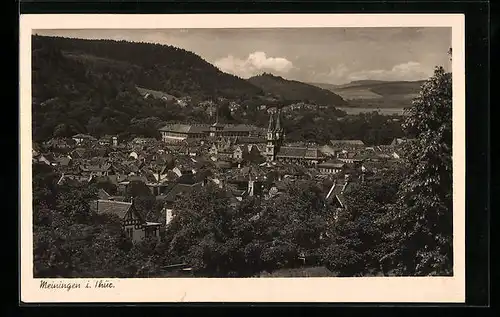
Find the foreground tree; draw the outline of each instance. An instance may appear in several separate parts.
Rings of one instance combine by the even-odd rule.
[[[167,252],[175,257],[191,265],[195,273],[205,276],[222,277],[232,274],[241,270],[238,264],[242,263],[241,256],[241,241],[233,229],[236,224],[240,223],[237,207],[231,206],[231,202],[225,191],[214,186],[208,185],[188,196],[184,196],[176,202],[176,215],[169,225],[166,235],[170,240]]]
[[[368,179],[363,183],[354,183],[344,194],[348,209],[339,214],[337,219],[329,232],[329,239],[323,248],[322,257],[326,266],[340,276],[363,276],[377,274],[388,274],[380,265],[380,261],[394,245],[394,240],[388,235],[390,228],[387,224],[386,217],[391,211],[398,198],[397,193],[404,174],[399,166],[394,166],[393,169],[383,172],[374,177]]]
[[[397,265],[398,273],[404,275],[452,275],[453,259],[452,248],[453,244],[452,209],[452,76],[441,67],[437,67],[431,78],[422,86],[420,94],[413,102],[411,108],[407,109],[408,116],[404,125],[407,132],[415,138],[415,142],[407,143],[405,159],[406,168],[409,173],[402,184],[398,204],[391,217],[394,241],[398,241],[393,250],[384,260],[393,260]]]
[[[296,266],[300,264],[299,255],[307,256],[309,263],[314,263],[322,242],[322,237],[326,230],[328,217],[333,214],[325,203],[324,194],[320,188],[313,182],[305,181],[298,181],[287,185],[284,191],[277,197],[264,203],[265,211],[259,221],[260,225],[263,229],[261,240],[266,241],[263,245],[261,257],[266,270],[270,272],[277,269]]]

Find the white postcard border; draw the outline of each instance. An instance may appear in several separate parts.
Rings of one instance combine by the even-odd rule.
[[[465,299],[465,19],[463,14],[258,14],[178,15],[56,14],[30,15],[20,15],[20,111],[21,243],[21,301],[27,303],[62,302],[448,302],[463,303]],[[106,279],[114,284],[114,288],[103,289],[85,288],[86,282],[93,283],[99,279],[42,279],[51,282],[80,283],[82,288],[49,290],[40,288],[41,279],[33,279],[32,201],[31,136],[31,37],[33,30],[42,29],[149,29],[172,28],[286,28],[337,27],[452,27],[453,67],[453,120],[454,268],[454,277],[394,277],[336,278],[264,278],[226,279],[192,278],[151,279]]]

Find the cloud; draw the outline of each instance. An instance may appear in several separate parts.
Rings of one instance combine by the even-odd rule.
[[[424,66],[418,62],[410,61],[410,62],[399,64],[392,67],[392,69],[386,70],[381,69],[360,71],[349,74],[349,80],[364,80],[368,79],[373,80],[407,80],[405,81],[420,80],[432,76],[433,69]]]
[[[357,80],[376,80],[399,81],[406,81],[421,80],[432,76],[433,69],[425,66],[417,62],[412,61],[404,63],[398,64],[389,69],[377,69],[354,71],[350,69],[344,64],[340,64],[334,67],[330,67],[329,72],[313,72],[311,76],[315,82],[319,82],[337,84],[343,84]]]
[[[265,52],[259,52],[250,53],[246,59],[240,59],[231,55],[228,56],[215,61],[214,64],[222,71],[236,75],[244,78],[248,78],[266,71],[285,74],[294,68],[293,63],[285,58],[281,57],[268,57]]]
[[[348,67],[344,64],[340,64],[334,67],[330,67],[328,73],[322,72],[316,73],[318,72],[313,71],[312,78],[312,82],[325,83],[330,83],[337,84],[344,83],[347,79],[349,72]]]

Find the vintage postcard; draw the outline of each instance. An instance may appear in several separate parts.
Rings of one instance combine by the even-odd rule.
[[[105,302],[438,302],[459,303],[465,302],[465,96],[464,15],[437,14],[347,15],[343,14],[179,15],[20,15],[21,255],[21,301],[26,303]]]

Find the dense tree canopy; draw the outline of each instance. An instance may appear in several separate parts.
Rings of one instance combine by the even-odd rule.
[[[400,242],[390,255],[399,266],[399,273],[410,275],[448,275],[453,273],[453,241],[452,158],[452,76],[441,67],[437,67],[432,78],[424,84],[419,95],[408,110],[409,116],[405,123],[406,130],[416,138],[416,142],[412,142],[407,145],[407,152],[405,162],[408,173],[401,185],[398,204],[392,219],[392,225],[395,231],[396,240]]]
[[[314,184],[306,183],[290,185],[283,195],[272,201],[265,202],[254,199],[247,199],[240,203],[233,204],[225,191],[216,187],[208,186],[188,197],[182,198],[177,202],[176,215],[167,229],[167,238],[170,254],[176,254],[192,266],[196,273],[205,276],[251,276],[263,270],[272,271],[279,268],[299,265],[298,257],[302,252],[315,253],[321,246],[320,237],[326,229],[326,220],[330,215],[320,191]]]
[[[388,274],[392,273],[393,268],[389,266],[384,266],[382,260],[393,247],[395,243],[390,226],[387,223],[398,197],[399,186],[404,177],[405,173],[401,166],[395,166],[394,169],[382,172],[375,177],[368,178],[364,183],[356,183],[349,187],[345,194],[345,202],[348,207],[346,211],[339,214],[335,223],[330,229],[327,242],[324,247],[322,256],[326,265],[341,276],[376,274]]]

